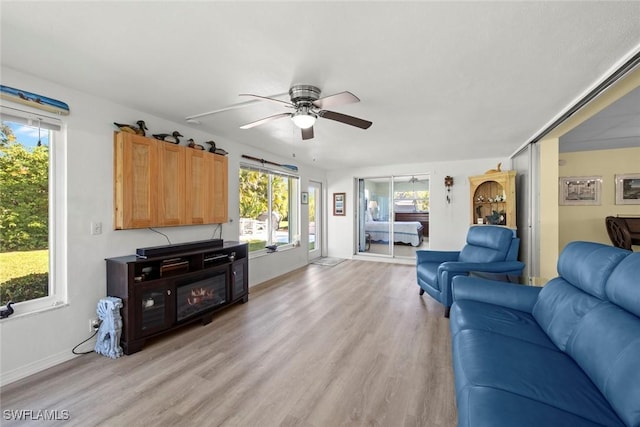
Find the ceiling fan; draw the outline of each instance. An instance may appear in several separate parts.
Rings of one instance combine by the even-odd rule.
[[[286,117],[290,117],[294,124],[301,129],[303,140],[313,139],[314,135],[313,125],[318,117],[336,121],[363,129],[367,129],[372,125],[371,121],[323,109],[346,104],[360,102],[359,98],[347,91],[321,98],[319,88],[309,85],[293,85],[289,91],[291,102],[273,98],[251,94],[240,94],[240,96],[247,96],[260,100],[264,100],[278,103],[292,109],[294,111],[276,114],[241,126],[242,129],[248,129],[268,122]]]

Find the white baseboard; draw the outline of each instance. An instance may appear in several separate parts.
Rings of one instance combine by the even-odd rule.
[[[67,350],[32,363],[20,367],[8,372],[2,372],[0,376],[0,387],[37,373],[48,368],[52,367],[76,357],[71,350]]]

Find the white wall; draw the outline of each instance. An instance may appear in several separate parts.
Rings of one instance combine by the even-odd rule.
[[[470,221],[470,189],[468,177],[483,174],[486,170],[494,168],[499,161],[504,165],[510,164],[509,159],[475,159],[475,160],[444,162],[428,162],[344,170],[332,170],[327,172],[328,192],[328,254],[333,257],[350,258],[354,255],[355,225],[357,194],[354,178],[362,178],[395,175],[407,175],[430,174],[430,215],[429,244],[431,249],[444,250],[459,250],[464,244]],[[332,216],[332,194],[338,192],[347,192],[346,216]],[[454,185],[451,190],[451,204],[446,204],[446,191],[443,178],[448,175],[454,177]]]
[[[248,154],[285,163],[290,161],[198,130],[183,123],[175,123],[16,71],[4,66],[1,70],[2,84],[45,95],[68,103],[72,114],[62,119],[66,125],[68,202],[67,217],[67,275],[68,305],[28,316],[16,314],[0,322],[0,382],[4,384],[72,358],[71,348],[88,337],[88,319],[94,318],[97,301],[106,295],[105,258],[135,253],[135,248],[167,244],[164,237],[148,229],[113,231],[113,122],[134,122],[141,119],[146,121],[152,133],[180,130],[187,138],[192,137],[197,141],[215,140],[217,146],[229,151],[229,216],[232,222],[223,225],[223,239],[238,240],[238,171],[240,154]],[[249,264],[251,286],[307,264],[308,254],[304,239],[300,247],[251,260]],[[207,239],[213,237],[214,225],[203,226],[173,227],[160,229],[175,243]],[[306,186],[310,178],[325,183],[324,171],[299,164],[301,185]],[[104,233],[96,236],[90,235],[90,221],[102,221]],[[306,204],[302,213],[302,227],[308,227]]]

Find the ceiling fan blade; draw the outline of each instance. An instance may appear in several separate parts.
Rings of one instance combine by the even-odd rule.
[[[268,97],[252,94],[239,94],[239,96],[246,96],[255,98],[261,100],[265,100],[278,103],[283,104],[289,107],[294,107],[296,106],[292,103],[288,101],[284,101],[279,99]]]
[[[279,119],[285,117],[289,117],[293,114],[289,113],[282,113],[275,115],[264,118],[244,125],[240,126],[241,129],[248,129],[268,122],[274,120]]]
[[[318,116],[328,119],[336,121],[363,129],[368,129],[372,124],[372,122],[351,116],[331,111],[323,110],[318,112]]]
[[[235,109],[243,108],[251,105],[261,101],[262,100],[256,99],[252,100],[234,104],[214,110],[203,113],[198,114],[189,116],[184,119],[187,121],[195,121],[196,119],[223,112]],[[270,99],[274,97],[284,96],[288,94],[288,92],[284,92],[286,93],[282,93],[271,95]]]
[[[314,136],[314,132],[313,125],[312,127],[306,128],[301,129],[302,135],[302,139],[304,140],[308,140],[313,138]]]
[[[229,106],[214,110],[186,117],[185,120],[188,121],[197,119],[203,117],[231,110],[236,109],[242,108],[248,106],[257,102],[257,100],[251,100],[253,101],[248,101],[231,105]]]
[[[313,102],[313,105],[319,108],[331,108],[333,107],[347,104],[360,102],[359,98],[350,92],[345,91],[340,93],[321,98]]]

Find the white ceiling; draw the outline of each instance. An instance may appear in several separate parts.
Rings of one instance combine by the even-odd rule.
[[[636,88],[619,100],[561,137],[559,146],[561,152],[587,151],[601,149],[640,147],[640,88]]]
[[[302,142],[299,131],[287,118],[248,130],[240,130],[239,125],[284,111],[277,104],[265,102],[203,118],[198,128],[232,141],[249,145],[327,169],[358,166],[507,156],[535,135],[640,46],[640,2],[120,2],[17,2],[1,1],[1,64],[183,124],[179,130],[186,135],[192,125],[185,123],[185,117],[244,101],[238,93],[272,95],[287,92],[292,84],[312,84],[321,88],[324,96],[348,90],[360,97],[361,103],[335,107],[335,111],[374,121],[371,129],[363,130],[322,118],[316,123],[314,140]],[[105,122],[134,121],[136,117],[104,117]],[[152,132],[169,132],[174,129],[160,129],[149,123]]]

